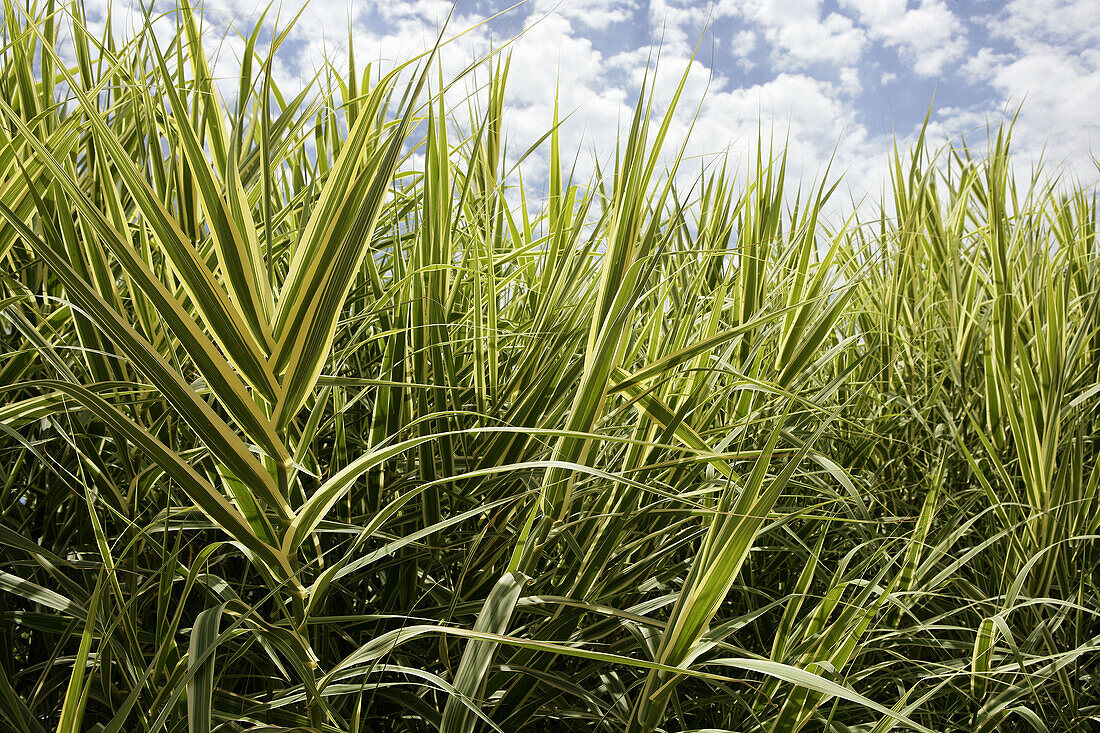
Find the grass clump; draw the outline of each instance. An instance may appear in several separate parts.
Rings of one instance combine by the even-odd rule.
[[[280,91],[252,33],[235,102],[223,104],[203,52],[197,14],[184,4],[172,35],[146,29],[125,42],[72,23],[72,64],[59,55],[61,12],[27,13],[6,4],[0,58],[0,395],[0,722],[21,731],[509,731],[1088,730],[1100,720],[1097,400],[1100,395],[1100,260],[1095,192],[1070,182],[1014,178],[1005,130],[978,156],[961,146],[930,155],[924,140],[892,157],[890,196],[870,220],[826,223],[832,183],[792,197],[783,159],[758,154],[745,172],[716,168],[685,190],[649,89],[640,95],[611,167],[590,181],[574,181],[562,166],[556,120],[545,141],[551,164],[542,207],[506,175],[502,123],[508,65],[492,65],[486,104],[455,111],[429,92],[432,56],[385,75],[350,64],[294,97]]]

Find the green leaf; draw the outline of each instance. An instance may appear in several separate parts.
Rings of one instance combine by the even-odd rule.
[[[211,733],[216,654],[219,637],[218,632],[221,618],[226,603],[199,612],[191,632],[187,658],[188,672],[192,675],[187,684],[187,716],[189,733]]]

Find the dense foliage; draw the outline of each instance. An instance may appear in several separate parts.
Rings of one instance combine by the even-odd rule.
[[[892,156],[892,186],[876,211],[832,225],[834,183],[792,186],[766,145],[748,165],[713,166],[688,186],[646,89],[610,163],[594,180],[572,180],[552,119],[541,148],[550,158],[549,180],[523,189],[503,146],[507,61],[493,57],[473,71],[492,80],[456,111],[439,96],[436,57],[423,57],[387,76],[349,61],[294,97],[281,92],[268,73],[282,36],[249,35],[237,96],[225,103],[203,55],[199,19],[187,6],[127,40],[93,36],[64,9],[39,14],[4,5],[0,102],[0,729],[24,731],[656,731],[1092,730],[1100,724],[1100,490],[1100,262],[1095,191],[1072,182],[1014,175],[1007,131],[993,131],[984,153],[917,146]]]

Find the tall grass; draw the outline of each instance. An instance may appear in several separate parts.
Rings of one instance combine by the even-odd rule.
[[[1100,724],[1097,402],[1100,397],[1100,262],[1095,191],[1067,180],[1014,177],[1008,130],[992,131],[988,150],[893,151],[888,204],[836,228],[827,222],[836,181],[792,191],[783,156],[760,148],[748,166],[716,167],[686,189],[667,127],[644,86],[611,164],[592,180],[576,180],[563,164],[556,119],[548,121],[549,180],[526,189],[505,172],[506,61],[486,61],[491,81],[481,103],[451,110],[441,97],[432,54],[385,75],[350,62],[293,97],[277,87],[258,29],[248,37],[237,99],[225,104],[203,52],[199,15],[184,3],[173,35],[146,28],[127,41],[88,33],[79,5],[28,12],[4,5],[0,114],[0,394],[0,728],[22,731],[677,731],[1087,730]],[[74,15],[70,63],[57,33]]]

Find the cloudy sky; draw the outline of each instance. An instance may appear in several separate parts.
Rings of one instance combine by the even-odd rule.
[[[982,143],[987,123],[998,123],[1020,110],[1014,137],[1018,163],[1028,166],[1041,159],[1091,183],[1100,178],[1090,156],[1100,154],[1100,0],[566,0],[529,0],[514,8],[497,0],[458,0],[447,35],[467,31],[444,51],[445,68],[453,71],[507,43],[512,54],[507,123],[512,150],[520,150],[549,128],[556,91],[563,111],[572,114],[563,129],[563,149],[581,152],[581,171],[593,155],[612,156],[617,132],[626,121],[640,84],[659,51],[658,100],[666,99],[690,63],[689,83],[672,130],[673,139],[689,138],[687,154],[699,159],[728,149],[738,159],[755,146],[760,127],[788,141],[793,173],[809,179],[820,173],[829,158],[850,183],[872,193],[882,185],[882,170],[892,139],[910,140],[931,105],[932,139]],[[278,58],[278,80],[290,88],[312,75],[324,58],[346,59],[349,23],[357,60],[390,63],[408,58],[431,43],[452,4],[441,0],[310,0]],[[239,36],[254,24],[264,4],[247,0],[206,0],[205,9],[209,43],[220,59],[217,69],[229,76],[243,43]],[[302,0],[288,0],[268,13],[269,24],[279,14],[284,22],[300,8]]]

